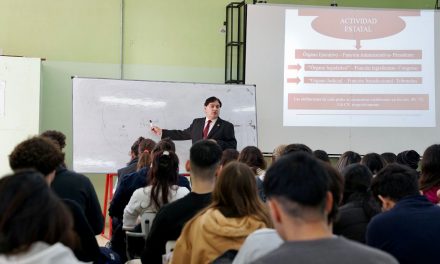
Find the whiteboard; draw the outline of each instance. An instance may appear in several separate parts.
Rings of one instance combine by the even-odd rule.
[[[4,56],[0,56],[0,178],[11,171],[8,156],[17,144],[31,136],[39,133],[40,111],[40,92],[41,70],[41,59],[37,58],[12,57]]]
[[[161,139],[150,131],[149,119],[153,121],[154,125],[167,129],[187,129],[195,117],[204,117],[204,100],[211,96],[217,96],[223,103],[220,114],[221,118],[230,122],[234,125],[237,144],[239,150],[249,145],[257,146],[257,134],[255,92],[255,86],[247,85],[213,84],[167,82],[103,79],[73,77],[73,170],[83,173],[113,173],[128,163],[130,147],[139,136],[151,138],[157,142]],[[176,141],[176,152],[180,160],[180,171],[184,172],[184,165],[189,156],[190,140],[186,141]]]

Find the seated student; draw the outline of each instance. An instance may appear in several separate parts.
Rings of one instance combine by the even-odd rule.
[[[0,178],[0,263],[82,263],[77,260],[71,250],[71,248],[75,248],[76,234],[73,230],[73,225],[72,218],[68,210],[61,201],[50,189],[42,174],[33,170],[23,170],[11,175]]]
[[[51,187],[58,196],[63,199],[69,199],[75,201],[82,209],[87,219],[87,220],[95,235],[101,234],[104,226],[104,220],[98,198],[94,187],[89,178],[83,175],[67,169],[63,160],[63,164],[57,167],[55,177],[51,184]],[[61,132],[53,130],[42,132],[42,136],[53,140],[57,144],[59,145],[61,152],[66,144],[65,142],[66,136]]]
[[[357,164],[351,164],[345,168],[342,172],[344,179],[344,193],[342,202],[339,210],[340,214],[339,218],[335,221],[333,230],[334,234],[343,236],[349,239],[358,241],[365,244],[365,238],[367,226],[373,216],[380,213],[381,209],[379,205],[372,195],[370,190],[371,182],[373,176],[370,170],[365,165]]]
[[[139,152],[142,153],[139,162],[148,161],[148,163],[142,164],[144,166],[135,173],[124,175],[116,192],[110,204],[109,210],[109,214],[112,218],[114,222],[114,227],[112,237],[110,243],[110,248],[118,253],[121,257],[122,261],[125,261],[126,254],[125,233],[122,228],[123,224],[123,216],[124,210],[135,190],[146,186],[149,184],[150,164],[151,158],[144,158],[144,156],[152,156],[159,151],[175,151],[175,144],[169,139],[163,139],[150,151],[147,149],[141,149],[145,145],[141,142],[140,144],[141,148]],[[187,178],[179,175],[178,185],[188,188],[190,191],[190,185]],[[147,148],[147,143],[144,148]]]
[[[263,182],[265,173],[266,165],[262,152],[256,147],[252,146],[247,146],[239,153],[238,161],[243,163],[249,166],[255,174],[256,178],[257,187],[258,193],[263,202],[265,201],[265,197],[263,187]]]
[[[314,158],[315,157],[320,160],[329,164],[331,164],[330,159],[326,151],[322,150],[317,150],[313,151]]]
[[[248,235],[258,229],[271,226],[271,221],[265,206],[258,197],[256,190],[256,182],[254,174],[248,166],[239,162],[230,162],[222,171],[218,177],[216,185],[213,192],[211,205],[198,214],[187,223],[176,243],[170,263],[209,263],[228,250],[238,250]]]
[[[123,223],[124,228],[131,229],[135,227],[138,223],[138,218],[145,212],[151,212],[155,213],[164,205],[181,198],[190,192],[188,189],[177,185],[178,177],[178,170],[179,160],[176,154],[171,151],[159,151],[154,153],[152,165],[150,169],[149,180],[150,184],[148,186],[137,189],[133,194],[124,210]]]
[[[145,158],[149,156],[143,155],[141,154],[145,151],[151,151],[157,143],[148,138],[139,137],[133,144],[131,147],[130,152],[130,160],[125,167],[118,169],[117,174],[118,175],[117,182],[115,189],[116,190],[122,177],[125,175],[138,171],[139,169],[138,165],[140,156],[142,156]]]
[[[150,229],[149,235],[146,241],[145,248],[141,257],[142,263],[158,264],[162,264],[162,256],[165,252],[165,248],[166,242],[176,240],[180,235],[184,225],[189,220],[202,209],[209,205],[211,201],[211,194],[214,188],[216,177],[216,173],[218,169],[222,151],[219,145],[209,140],[202,140],[191,146],[190,153],[190,160],[186,162],[186,168],[190,173],[192,185],[192,192],[180,199],[162,207],[157,214]]]
[[[385,160],[386,164],[388,164],[395,163],[397,159],[397,155],[391,152],[385,152],[379,155]]]
[[[250,263],[276,249],[283,243],[283,241],[275,229],[262,228],[249,235],[233,260],[232,264],[245,264]],[[339,172],[334,167],[327,163],[322,162],[329,175],[329,179],[330,183],[328,188],[334,198],[332,208],[330,212],[327,216],[328,224],[330,229],[338,214],[338,207],[339,203],[342,199],[343,185],[343,179]]]
[[[272,165],[284,152],[284,150],[287,145],[283,144],[279,145],[273,150],[272,155],[271,161]]]
[[[414,150],[406,150],[408,151],[403,151],[398,154],[396,160],[397,163],[400,164],[405,165],[413,169],[418,172],[417,173],[418,177],[420,176],[419,172],[417,171],[418,167],[420,160],[420,155]]]
[[[334,237],[328,223],[328,215],[335,205],[332,194],[329,190],[330,178],[323,164],[309,154],[300,152],[283,156],[268,170],[264,183],[271,215],[276,230],[285,242],[278,248],[252,263],[342,263],[398,263],[390,255],[346,239],[342,237]]]
[[[358,163],[360,163],[361,159],[361,157],[358,153],[351,151],[347,151],[343,153],[338,160],[336,167],[340,173],[346,167],[351,164]]]
[[[239,152],[235,149],[224,149],[222,153],[222,157],[220,163],[220,167],[222,167],[226,166],[229,162],[237,160],[239,156]]]
[[[64,160],[64,155],[53,141],[43,137],[33,137],[22,142],[15,147],[9,157],[10,168],[15,171],[25,169],[32,168],[43,174],[49,186],[55,177],[56,169]],[[77,234],[81,243],[74,251],[75,255],[79,260],[87,262],[90,261],[97,261],[102,259],[101,253],[95,237],[91,228],[82,210],[76,202],[68,199],[62,199],[65,204],[69,208],[74,220],[74,230]]]
[[[114,231],[118,226],[122,227],[123,211],[134,191],[137,189],[147,185],[148,181],[147,176],[151,163],[151,158],[153,150],[157,145],[152,140],[148,139],[144,139],[139,143],[138,156],[138,161],[136,165],[136,172],[131,173],[124,175],[120,178],[119,183],[109,207],[109,214],[112,218]]]
[[[384,212],[374,217],[368,226],[367,231],[367,244],[385,251],[396,257],[400,264],[419,263],[439,263],[439,255],[438,246],[435,242],[440,236],[440,207],[427,200],[425,196],[420,195],[417,177],[417,172],[409,167],[398,164],[390,164],[376,175],[373,179],[371,189],[374,196],[380,199]]]
[[[423,194],[427,199],[433,203],[438,204],[440,200],[438,196],[440,188],[440,144],[434,144],[429,147],[424,151],[421,163],[420,188]]]
[[[382,168],[386,166],[386,162],[379,154],[375,153],[368,153],[361,158],[360,164],[364,165],[370,170],[373,175],[376,175]]]
[[[282,155],[285,155],[291,153],[300,151],[305,152],[311,154],[313,153],[312,149],[306,145],[301,143],[294,143],[290,144],[285,147],[283,152]]]

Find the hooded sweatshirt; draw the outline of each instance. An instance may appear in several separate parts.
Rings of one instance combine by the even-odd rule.
[[[0,255],[0,264],[36,264],[34,263],[43,264],[50,264],[54,263],[61,264],[75,264],[84,263],[77,260],[71,250],[60,243],[57,243],[53,245],[49,245],[43,242],[35,242],[27,252],[18,254],[12,256]]]
[[[248,235],[258,229],[266,227],[266,225],[263,221],[259,220],[252,216],[248,216],[237,218],[225,217],[219,210],[211,208],[202,214],[197,216],[189,221],[185,226],[175,246],[171,263],[192,263],[196,264],[209,263],[229,249],[233,249],[238,250],[241,246]]]

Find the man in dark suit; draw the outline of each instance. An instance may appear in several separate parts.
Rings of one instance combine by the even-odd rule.
[[[234,126],[229,122],[224,120],[219,117],[220,111],[222,104],[219,98],[214,97],[210,97],[205,100],[204,106],[205,118],[198,118],[194,119],[190,127],[184,130],[174,130],[162,129],[156,126],[152,126],[152,131],[157,135],[161,136],[161,138],[165,138],[169,137],[173,140],[192,140],[193,143],[203,139],[210,139],[216,142],[223,150],[228,149],[236,149],[237,145],[237,142],[235,138]]]

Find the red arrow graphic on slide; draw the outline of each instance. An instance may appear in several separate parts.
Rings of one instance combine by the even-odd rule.
[[[297,77],[295,78],[287,78],[287,83],[294,83],[298,84],[301,80],[301,79]]]
[[[297,64],[295,65],[288,65],[288,69],[291,70],[298,70],[298,71],[302,68],[301,65]]]

